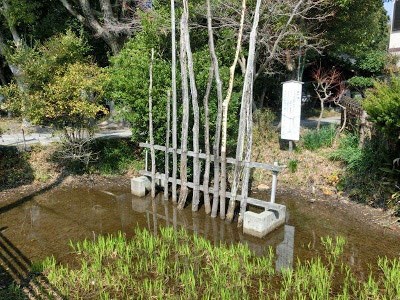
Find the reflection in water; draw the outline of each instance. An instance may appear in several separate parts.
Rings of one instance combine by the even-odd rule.
[[[94,235],[113,233],[123,230],[128,238],[134,237],[134,227],[148,228],[149,231],[156,233],[161,226],[172,226],[177,230],[182,227],[202,235],[216,245],[223,243],[229,244],[241,242],[247,244],[252,251],[258,255],[268,254],[270,245],[276,252],[276,269],[293,266],[294,251],[300,259],[308,259],[324,252],[319,241],[320,237],[342,235],[347,239],[344,259],[359,273],[369,273],[368,264],[376,264],[377,257],[386,255],[390,258],[399,257],[400,242],[397,236],[390,235],[387,231],[377,231],[363,223],[362,226],[344,214],[320,203],[309,204],[303,199],[289,195],[276,199],[286,205],[290,214],[287,225],[278,229],[261,239],[242,234],[235,224],[231,224],[217,218],[212,218],[203,211],[192,212],[190,208],[179,210],[169,201],[163,201],[162,196],[153,202],[150,197],[140,198],[131,195],[129,190],[106,192],[93,189],[66,189],[58,188],[42,194],[28,202],[0,214],[0,227],[8,227],[5,235],[31,259],[37,261],[53,254],[60,263],[72,263],[68,242],[86,239],[93,239]],[[296,239],[293,238],[296,230]]]
[[[268,247],[276,245],[276,250],[277,257],[276,266],[276,270],[281,270],[281,268],[291,268],[293,264],[294,244],[294,226],[284,225],[283,231],[277,233],[272,240],[268,240],[255,238],[242,234],[241,229],[237,228],[236,224],[232,224],[218,219],[205,216],[202,211],[194,212],[190,211],[191,218],[187,218],[188,212],[184,211],[179,212],[180,219],[177,218],[177,210],[175,206],[168,202],[162,201],[158,198],[154,199],[142,199],[149,204],[146,211],[147,228],[152,229],[155,235],[157,234],[158,226],[167,225],[171,223],[169,211],[170,206],[173,210],[173,219],[174,229],[178,226],[185,228],[212,240],[214,244],[241,242],[246,243],[252,251],[259,255],[268,254]],[[212,229],[210,233],[210,221]],[[162,202],[162,208],[159,203]]]
[[[293,266],[294,243],[294,236],[295,230],[294,226],[284,225],[284,238],[282,242],[276,247],[276,256],[277,256],[275,269],[278,271],[282,270],[284,268],[292,268]]]

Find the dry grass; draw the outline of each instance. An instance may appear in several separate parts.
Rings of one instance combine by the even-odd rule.
[[[338,182],[344,166],[339,162],[330,160],[328,157],[334,148],[323,148],[315,151],[311,151],[304,149],[299,145],[295,151],[281,150],[280,147],[278,133],[270,134],[268,140],[265,134],[260,135],[257,128],[254,135],[255,139],[253,154],[253,161],[268,163],[278,162],[280,166],[285,166],[278,178],[278,185],[282,186],[295,187],[307,192],[316,193],[321,193],[325,195],[332,195],[337,193],[336,185]],[[253,174],[253,188],[257,188],[260,184],[269,186],[271,184],[272,176],[271,172],[260,170],[256,170]],[[288,167],[292,162],[296,162],[297,167],[295,171]],[[301,135],[305,133],[308,129],[302,129]]]

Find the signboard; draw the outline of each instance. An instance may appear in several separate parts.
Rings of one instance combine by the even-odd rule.
[[[282,107],[281,130],[281,138],[286,140],[295,141],[299,141],[300,131],[301,102],[302,90],[302,82],[296,81],[289,81],[283,83],[282,100]]]

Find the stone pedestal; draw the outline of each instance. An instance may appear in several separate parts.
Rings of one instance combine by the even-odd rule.
[[[243,232],[250,235],[261,238],[263,237],[285,223],[286,213],[286,206],[274,203],[266,202],[265,205],[265,211],[258,213],[247,211],[244,213],[243,226]]]
[[[131,191],[133,195],[140,197],[142,197],[146,195],[146,192],[150,191],[151,187],[151,183],[150,179],[145,176],[139,176],[141,177],[132,178],[131,181]]]

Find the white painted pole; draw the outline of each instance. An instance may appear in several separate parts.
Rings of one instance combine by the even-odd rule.
[[[271,197],[270,201],[271,203],[275,203],[276,192],[277,186],[277,178],[278,172],[274,171],[273,170],[272,182],[271,193]],[[274,166],[278,166],[278,162],[274,162]]]
[[[146,148],[145,153],[145,170],[148,171],[148,148]],[[148,143],[147,139],[146,141],[146,145]]]

